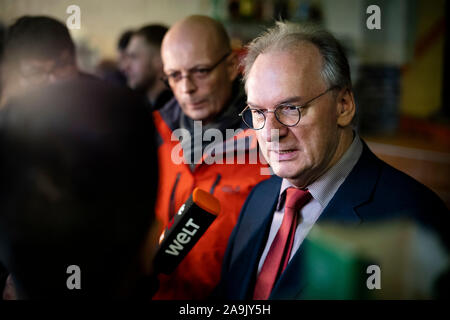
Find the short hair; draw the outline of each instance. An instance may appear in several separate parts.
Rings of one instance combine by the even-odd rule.
[[[12,275],[20,297],[29,299],[66,298],[120,298],[129,284],[124,276],[136,270],[139,251],[154,220],[154,208],[158,176],[152,119],[141,99],[133,94],[130,89],[113,87],[97,79],[80,77],[30,92],[26,95],[12,99],[0,112],[0,260]],[[81,267],[81,290],[68,290],[66,268],[72,264]]]
[[[317,47],[322,56],[323,62],[321,73],[323,79],[329,87],[335,86],[352,89],[350,70],[349,64],[343,48],[333,35],[318,25],[312,24],[299,24],[288,22],[278,21],[275,26],[269,29],[264,33],[252,41],[247,47],[247,54],[243,60],[242,65],[244,69],[244,80],[246,81],[253,64],[259,55],[267,52],[274,51],[295,50],[305,41],[310,43]]]
[[[145,38],[146,42],[150,45],[153,46],[159,50],[161,48],[161,44],[165,35],[168,30],[167,26],[156,24],[151,24],[153,25],[148,25],[141,28],[136,31],[133,35],[137,36],[141,36]]]
[[[52,18],[44,16],[23,16],[16,20],[14,24],[9,27],[6,34],[5,49],[5,58],[9,62],[17,62],[27,58],[46,59],[57,59],[66,50],[75,62],[75,46],[67,28],[62,22]]]
[[[117,44],[117,49],[122,51],[125,50],[134,32],[135,31],[130,30],[126,30],[128,31],[123,32],[120,37]]]

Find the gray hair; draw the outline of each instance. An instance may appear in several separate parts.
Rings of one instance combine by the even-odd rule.
[[[298,24],[287,22],[278,21],[275,26],[269,29],[264,33],[252,41],[247,47],[248,53],[241,63],[244,69],[244,80],[246,83],[250,71],[257,57],[261,54],[272,51],[279,51],[296,49],[306,41],[311,43],[319,49],[323,59],[323,64],[321,72],[322,77],[329,87],[336,86],[351,89],[351,80],[349,64],[341,45],[332,34],[319,26],[311,24]]]

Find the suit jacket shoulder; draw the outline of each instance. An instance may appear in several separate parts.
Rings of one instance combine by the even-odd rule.
[[[448,246],[448,231],[449,212],[443,202],[429,189],[412,178],[377,158],[364,143],[363,153],[357,163],[322,213],[318,221],[330,221],[357,225],[368,222],[401,218],[412,219],[437,231]],[[230,237],[223,265],[221,282],[218,292],[219,297],[225,297],[229,299],[249,299],[256,277],[257,265],[266,241],[272,218],[277,202],[282,179],[275,176],[258,184],[249,195],[240,213],[239,219]],[[272,298],[280,298],[289,299],[297,297],[302,288],[302,281],[299,273],[301,262],[301,253],[297,252],[296,257],[284,276]]]
[[[406,174],[398,170],[376,157],[364,143],[362,155],[321,216],[319,220],[331,219],[345,222],[353,219],[356,223],[402,218],[411,219],[423,226],[429,227],[441,235],[445,243],[448,243],[447,229],[449,225],[450,214],[445,204],[433,191]]]

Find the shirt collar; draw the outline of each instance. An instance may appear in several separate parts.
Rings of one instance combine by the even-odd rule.
[[[322,208],[325,208],[331,200],[336,192],[353,168],[359,159],[362,153],[363,146],[359,136],[355,132],[353,142],[344,154],[333,167],[332,167],[320,177],[313,182],[307,187],[313,198],[319,202]],[[285,194],[285,190],[290,187],[296,187],[286,179],[283,179],[282,182],[277,206],[277,210],[280,211],[284,206]]]

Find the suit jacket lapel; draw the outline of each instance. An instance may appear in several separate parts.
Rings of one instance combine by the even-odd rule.
[[[304,289],[307,284],[307,280],[304,275],[305,273],[304,267],[305,267],[304,257],[305,243],[309,240],[305,239],[301,246],[294,255],[284,271],[275,285],[273,289],[269,298],[271,300],[289,300],[296,299],[299,295]]]
[[[375,189],[381,167],[379,159],[374,155],[363,141],[363,151],[360,158],[346,179],[340,187],[328,205],[324,210],[316,223],[329,221],[353,224],[358,224],[362,222],[361,218],[358,214],[358,207],[369,201]]]
[[[327,221],[351,224],[358,224],[363,221],[357,212],[357,208],[370,200],[371,196],[375,189],[381,167],[380,162],[363,141],[363,151],[359,160],[326,208],[324,210],[316,223]],[[308,284],[305,276],[305,251],[307,248],[308,238],[306,238],[289,263],[287,267],[276,284],[270,296],[270,299],[295,299],[300,297],[303,290]]]
[[[241,272],[235,272],[231,271],[231,274],[238,275],[232,279],[234,284],[235,292],[239,292],[236,299],[251,299],[252,290],[256,276],[256,272],[260,257],[265,245],[268,231],[272,222],[273,212],[278,201],[278,197],[281,184],[281,178],[274,176],[259,190],[258,195],[264,195],[256,197],[249,202],[245,213],[251,219],[244,219],[244,223],[240,225],[239,233],[234,242],[234,256],[231,264]]]

